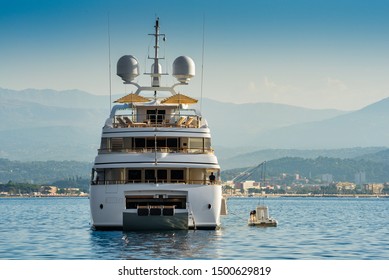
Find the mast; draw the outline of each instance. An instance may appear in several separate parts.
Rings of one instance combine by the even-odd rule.
[[[155,33],[153,34],[148,34],[155,37],[154,52],[154,56],[153,58],[149,57],[149,59],[153,59],[154,62],[152,68],[152,73],[150,73],[152,78],[152,81],[151,86],[154,87],[160,87],[160,80],[162,69],[160,69],[158,53],[159,49],[159,36],[165,36],[165,34],[159,34],[159,18],[156,19],[155,28]]]
[[[154,97],[157,98],[157,91],[164,91],[169,92],[173,95],[176,95],[175,86],[187,85],[190,79],[195,76],[195,65],[192,59],[187,56],[181,56],[176,58],[173,63],[173,76],[179,81],[172,86],[161,86],[161,75],[168,75],[168,73],[162,73],[162,67],[158,62],[165,57],[159,57],[159,39],[162,35],[162,41],[166,40],[166,34],[160,34],[159,18],[157,17],[154,28],[155,28],[154,34],[147,34],[153,36],[154,36],[154,51],[153,58],[148,54],[148,59],[153,60],[153,63],[149,72],[143,73],[146,75],[150,75],[151,79],[151,86],[142,86],[133,81],[139,74],[139,64],[137,59],[131,55],[125,55],[120,58],[117,64],[117,75],[121,77],[125,84],[129,84],[134,85],[137,89],[134,94],[138,95],[143,91],[154,91]]]

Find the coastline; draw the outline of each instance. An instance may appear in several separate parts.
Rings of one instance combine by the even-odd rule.
[[[389,194],[357,194],[359,195],[353,194],[277,194],[255,195],[234,195],[224,194],[223,197],[226,198],[270,198],[293,197],[309,198],[314,197],[326,197],[347,198],[389,198]],[[0,198],[89,198],[89,194],[85,194],[81,195],[41,195],[37,196],[21,195],[1,195]]]
[[[0,199],[3,198],[89,198],[89,194],[84,194],[86,195],[46,195],[32,196],[26,195],[2,195],[1,194]]]
[[[291,197],[308,197],[306,198],[313,197],[330,197],[349,198],[389,198],[389,194],[336,194],[279,194],[253,195],[226,195],[225,193],[224,197],[227,198],[270,198]]]

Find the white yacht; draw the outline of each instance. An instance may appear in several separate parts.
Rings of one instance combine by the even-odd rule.
[[[195,74],[195,66],[193,60],[186,56],[179,56],[173,63],[173,76],[179,81],[170,87],[161,86],[162,69],[158,52],[160,39],[164,40],[165,35],[159,33],[159,21],[157,18],[155,26],[154,41],[153,62],[150,73],[145,73],[151,76],[151,86],[141,86],[133,80],[139,75],[139,62],[134,56],[126,55],[120,58],[117,64],[117,74],[127,84],[134,88],[135,92],[129,93],[114,102],[120,103],[114,106],[102,130],[101,145],[94,163],[90,188],[90,206],[93,229],[151,230],[174,229],[215,229],[220,226],[220,219],[222,196],[222,190],[220,182],[220,166],[212,148],[210,130],[206,121],[198,110],[188,108],[198,100],[176,91],[176,87],[186,85]]]

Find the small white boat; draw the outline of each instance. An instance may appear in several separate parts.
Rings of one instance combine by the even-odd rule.
[[[270,217],[269,218],[269,214],[268,207],[264,205],[260,205],[256,207],[256,210],[252,210],[250,213],[250,217],[248,221],[248,225],[251,226],[276,227],[278,223],[274,218]]]

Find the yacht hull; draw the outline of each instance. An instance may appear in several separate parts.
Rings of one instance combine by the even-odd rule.
[[[90,198],[91,222],[94,229],[101,230],[117,229],[126,230],[154,230],[187,229],[217,229],[220,225],[220,216],[222,193],[221,185],[183,184],[152,184],[137,183],[133,184],[97,185],[90,185]]]

